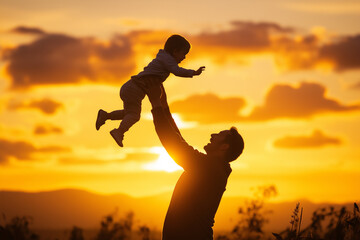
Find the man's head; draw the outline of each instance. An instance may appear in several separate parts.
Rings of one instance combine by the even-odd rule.
[[[191,46],[189,42],[183,37],[179,35],[171,35],[167,40],[164,46],[164,50],[175,58],[178,63],[179,63],[184,59],[185,59],[186,54],[189,52]]]
[[[230,162],[236,160],[243,151],[244,147],[244,142],[242,137],[234,126],[228,130],[224,130],[220,132],[215,134],[211,134],[210,142],[203,148],[209,156],[216,156],[223,157],[226,161]]]

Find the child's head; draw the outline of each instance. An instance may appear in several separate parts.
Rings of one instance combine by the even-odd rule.
[[[181,62],[185,57],[185,56],[189,51],[191,46],[189,42],[183,37],[179,35],[171,35],[167,40],[164,46],[164,50],[171,55],[179,62]]]

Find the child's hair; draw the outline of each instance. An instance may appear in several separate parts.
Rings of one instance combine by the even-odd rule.
[[[189,51],[191,46],[189,42],[183,37],[179,35],[171,35],[167,40],[164,46],[164,50],[169,53],[171,54],[176,50],[184,49],[187,51]]]

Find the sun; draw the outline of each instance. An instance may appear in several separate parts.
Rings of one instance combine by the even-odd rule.
[[[160,154],[159,155],[158,159],[153,162],[146,164],[142,167],[146,170],[155,171],[161,171],[172,172],[180,170],[182,170],[182,168],[173,161],[173,160],[168,154],[164,148],[160,147],[155,147],[150,151],[158,154]]]

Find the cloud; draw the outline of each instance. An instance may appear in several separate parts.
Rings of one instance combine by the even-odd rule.
[[[314,130],[312,134],[309,136],[286,136],[282,138],[278,139],[274,142],[274,146],[278,148],[317,148],[322,147],[328,145],[339,145],[341,144],[341,140],[339,138],[329,137],[325,135],[322,131],[318,130]]]
[[[127,161],[144,162],[149,162],[155,160],[159,157],[159,154],[153,153],[140,152],[136,153],[128,153],[125,158],[126,159],[121,160],[123,163],[123,161]]]
[[[147,47],[151,46],[159,48],[163,48],[164,45],[168,37],[169,37],[173,34],[169,31],[163,31],[155,30],[157,31],[149,30],[136,30],[128,33],[126,36],[130,41],[132,45],[139,45]]]
[[[325,87],[319,84],[315,83],[302,82],[298,87],[293,87],[289,85],[276,85],[271,88],[267,94],[263,105],[255,107],[251,113],[247,118],[248,120],[259,121],[263,121],[282,118],[301,119],[311,118],[316,115],[325,113],[348,112],[360,109],[360,105],[345,105],[334,99],[329,98],[325,95],[326,91]]]
[[[287,70],[291,70],[314,69],[319,67],[320,63],[318,57],[319,53],[319,49],[321,45],[321,40],[316,35],[310,34],[311,35],[297,36],[296,37],[290,36],[280,36],[272,40],[272,48],[268,51],[273,54],[275,58],[275,62],[280,69]]]
[[[12,89],[22,89],[34,86],[62,84],[101,83],[115,84],[119,85],[120,82],[129,79],[135,67],[133,52],[128,38],[122,35],[118,35],[108,42],[101,42],[93,38],[77,38],[62,34],[44,34],[34,41],[28,44],[20,45],[12,49],[7,49],[3,50],[3,60],[7,60],[6,71],[12,79]]]
[[[49,124],[40,124],[42,125],[37,125],[34,129],[34,134],[37,135],[42,135],[55,134],[59,134],[63,133],[63,129],[59,127]]]
[[[32,160],[34,159],[33,154],[38,153],[39,153],[66,152],[70,151],[70,149],[68,148],[57,146],[53,146],[37,147],[33,145],[30,143],[23,141],[11,141],[4,139],[0,139],[0,164],[6,164],[10,159],[14,158],[18,160]]]
[[[141,164],[150,162],[156,160],[159,156],[158,154],[152,153],[143,152],[139,152],[137,153],[131,153],[127,154],[125,158],[116,160],[111,160],[97,159],[82,157],[67,158],[63,158],[59,159],[59,163],[66,165],[95,165],[118,164],[122,164],[131,162],[135,162]]]
[[[233,58],[235,53],[245,56],[260,53],[271,53],[275,58],[277,66],[285,70],[299,70],[304,69],[331,68],[338,71],[342,71],[360,68],[360,60],[356,53],[360,51],[360,35],[350,36],[341,36],[340,38],[328,37],[328,44],[323,41],[323,37],[312,34],[303,35],[296,32],[296,29],[289,27],[285,27],[273,22],[259,22],[233,21],[229,30],[214,32],[205,32],[190,37],[191,40],[203,54],[208,54],[209,49],[212,49],[211,55],[216,56],[223,61],[230,57]],[[233,54],[224,54],[224,51],[231,51]]]
[[[355,89],[360,90],[360,81],[359,81],[355,83],[350,86],[351,89]]]
[[[60,109],[64,107],[63,104],[51,99],[45,98],[44,99],[38,100],[34,100],[27,102],[12,102],[8,105],[8,109],[12,110],[23,109],[35,109],[39,110],[45,114],[51,115],[54,114]]]
[[[113,161],[102,160],[100,159],[82,158],[77,157],[73,158],[69,158],[71,157],[67,158],[63,158],[59,159],[59,163],[65,165],[104,165],[108,164]]]
[[[144,57],[152,56],[157,48],[162,48],[166,39],[171,33],[167,31],[138,30],[130,32],[125,35],[117,35],[107,41],[101,41],[95,38],[82,38],[61,34],[47,33],[40,29],[21,26],[12,30],[18,33],[25,34],[36,34],[37,38],[32,42],[15,47],[2,49],[2,59],[6,61],[6,72],[10,77],[12,89],[24,89],[36,86],[63,84],[111,84],[119,85],[133,75],[136,68],[135,55],[139,53]],[[200,56],[214,59],[219,63],[231,59],[243,65],[249,55],[266,53],[273,55],[277,66],[282,69],[289,70],[316,69],[324,67],[342,71],[360,68],[360,61],[356,54],[360,49],[360,35],[350,36],[343,36],[339,38],[328,36],[325,43],[323,37],[318,34],[298,34],[295,28],[285,26],[272,22],[232,21],[229,29],[215,32],[204,32],[192,35],[184,34],[195,47],[193,58]]]
[[[231,122],[260,121],[267,121],[277,119],[307,119],[321,114],[346,112],[355,111],[360,109],[360,104],[350,105],[343,104],[337,100],[327,97],[325,87],[316,83],[302,82],[297,88],[290,85],[278,84],[273,86],[266,95],[264,104],[259,106],[255,106],[248,116],[240,114],[245,105],[245,100],[239,97],[221,98],[214,94],[194,95],[182,100],[175,101],[170,104],[171,112],[180,114],[183,120],[188,121],[196,121],[205,124]]]
[[[45,31],[41,30],[43,29],[33,27],[19,26],[17,27],[12,29],[11,31],[15,33],[22,34],[31,34],[38,35],[45,34]]]
[[[195,121],[203,123],[233,122],[240,120],[239,112],[245,105],[245,100],[241,98],[233,97],[225,98],[221,98],[213,94],[209,94],[199,95],[194,95],[187,98],[187,99],[175,101],[169,105],[173,113],[180,113],[184,121]]]
[[[332,62],[335,66],[335,70],[341,71],[360,68],[360,59],[358,54],[360,51],[360,35],[353,36],[343,37],[340,41],[325,45],[320,48],[319,55],[320,61],[328,61]]]
[[[197,45],[206,47],[210,46],[214,46],[223,47],[245,51],[266,51],[272,46],[271,35],[276,34],[290,33],[294,31],[293,28],[283,27],[275,23],[263,22],[256,23],[252,22],[240,21],[234,21],[230,23],[232,27],[230,30],[215,32],[217,33],[202,33],[193,37],[192,40],[197,43]]]

